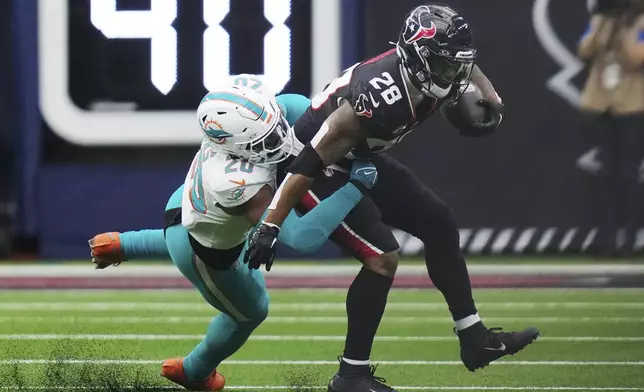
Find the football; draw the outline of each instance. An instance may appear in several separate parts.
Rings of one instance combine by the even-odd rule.
[[[484,106],[479,105],[478,101],[484,98],[482,93],[474,84],[470,84],[455,104],[446,104],[441,107],[441,112],[444,118],[452,125],[461,130],[470,128],[473,124],[478,124],[490,121],[490,115]]]

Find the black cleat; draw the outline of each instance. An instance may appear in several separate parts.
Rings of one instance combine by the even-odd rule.
[[[384,383],[386,383],[385,379],[374,375],[377,366],[371,366],[369,372],[362,377],[354,378],[344,378],[337,374],[332,378],[328,385],[328,392],[398,392]]]
[[[488,365],[492,362],[504,356],[515,354],[537,339],[540,334],[539,329],[532,327],[516,332],[502,332],[502,328],[493,328],[489,329],[478,323],[473,326],[464,330],[457,332],[460,341],[461,353],[461,358],[467,369],[473,372]]]

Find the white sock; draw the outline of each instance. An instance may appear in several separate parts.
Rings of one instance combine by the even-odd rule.
[[[367,366],[371,363],[370,362],[369,360],[355,360],[342,357],[342,361],[351,365],[360,366]]]
[[[481,321],[480,317],[479,317],[478,313],[471,315],[459,320],[455,320],[455,327],[457,331],[460,331],[470,327],[471,326]]]

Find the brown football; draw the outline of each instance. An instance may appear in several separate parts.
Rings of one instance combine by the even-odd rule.
[[[468,128],[475,124],[484,123],[490,121],[490,115],[486,108],[477,103],[479,100],[483,99],[483,95],[479,89],[471,83],[455,104],[446,104],[441,107],[441,113],[446,120],[459,129],[463,129]]]

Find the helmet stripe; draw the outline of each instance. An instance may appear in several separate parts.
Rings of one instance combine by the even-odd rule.
[[[207,128],[203,130],[208,136],[214,139],[222,139],[230,137],[234,136],[225,131],[221,130],[215,130],[208,128]]]
[[[268,115],[264,108],[253,101],[249,99],[244,96],[228,92],[211,92],[204,97],[201,102],[202,103],[215,100],[224,101],[240,105],[241,106],[258,116],[261,120],[265,120]]]

